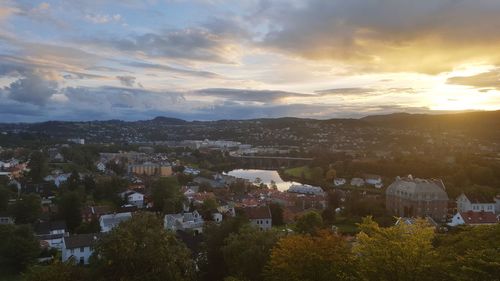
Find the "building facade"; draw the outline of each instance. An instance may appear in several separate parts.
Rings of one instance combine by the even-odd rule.
[[[394,215],[402,217],[430,217],[438,222],[442,222],[446,220],[448,211],[448,198],[443,181],[434,179],[420,179],[409,176],[403,178],[397,177],[395,181],[386,189],[386,208]]]

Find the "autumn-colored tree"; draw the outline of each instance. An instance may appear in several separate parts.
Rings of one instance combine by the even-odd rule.
[[[354,256],[352,255],[350,247],[343,237],[334,234],[328,231],[324,230],[318,232],[317,236],[303,235],[294,235],[282,238],[271,252],[270,260],[265,271],[266,280],[271,281],[316,281],[357,280],[356,271],[354,265]]]
[[[146,280],[157,281],[170,280],[175,281],[194,280],[194,263],[191,257],[191,253],[183,243],[177,240],[175,236],[164,229],[162,221],[151,213],[136,213],[131,219],[122,223],[101,239],[96,246],[92,263],[96,270],[96,276],[98,280],[110,280],[131,281]]]
[[[429,226],[427,222],[423,220],[418,220],[412,224],[401,223],[396,226],[385,228],[380,227],[371,217],[367,217],[359,224],[360,232],[357,236],[357,241],[353,249],[357,259],[358,268],[363,280],[377,281],[428,280],[434,280],[435,276],[433,275],[436,264],[437,253],[433,248],[432,243],[435,233],[433,227]]]
[[[230,275],[245,280],[255,281],[262,280],[262,275],[264,267],[268,260],[271,250],[278,240],[278,232],[272,230],[264,232],[253,226],[247,225],[240,229],[238,233],[230,235],[225,241],[226,245],[222,249],[224,260],[227,266]]]
[[[336,178],[337,174],[336,170],[331,168],[331,169],[328,170],[325,176],[326,180],[330,182],[334,180]]]

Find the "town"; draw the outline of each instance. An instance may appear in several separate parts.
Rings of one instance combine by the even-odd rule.
[[[368,128],[314,125],[314,121],[309,120],[296,126],[276,121],[272,130],[253,121],[237,122],[251,124],[247,138],[238,138],[238,131],[234,131],[234,139],[206,139],[207,136],[226,135],[210,123],[180,129],[171,124],[154,133],[166,132],[164,140],[143,139],[149,128],[141,128],[139,138],[124,133],[113,143],[116,129],[103,129],[89,139],[58,129],[55,135],[47,128],[46,137],[31,142],[26,125],[3,125],[3,145],[0,150],[0,224],[10,229],[3,230],[2,263],[16,265],[19,269],[37,262],[42,269],[55,262],[72,263],[71,268],[98,267],[96,251],[103,251],[112,241],[107,241],[122,229],[137,227],[126,224],[154,217],[154,225],[145,226],[171,233],[186,250],[195,267],[194,274],[203,280],[219,280],[234,275],[245,280],[261,280],[269,253],[280,237],[317,237],[335,235],[345,240],[344,244],[359,243],[367,219],[385,229],[425,226],[443,241],[486,227],[484,233],[498,234],[500,219],[500,147],[495,139],[471,137],[467,132],[439,133],[372,126]],[[264,262],[247,273],[241,264],[231,266],[228,256],[237,260],[243,258],[230,247],[251,247],[252,239],[269,239],[267,249],[260,254]],[[184,135],[178,131],[204,130],[199,140],[194,134]],[[292,133],[306,128],[313,131],[300,137]],[[484,270],[484,276],[495,276],[495,271]],[[17,249],[17,238],[25,248]],[[11,254],[18,251],[27,251],[20,256]],[[91,131],[80,131],[86,138]],[[221,246],[228,250],[220,253]]]

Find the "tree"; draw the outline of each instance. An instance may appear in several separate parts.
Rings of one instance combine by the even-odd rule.
[[[238,217],[225,219],[220,225],[214,224],[206,224],[204,231],[205,241],[203,247],[202,258],[199,263],[201,274],[201,279],[206,281],[217,280],[222,280],[227,275],[228,269],[225,262],[222,249],[225,244],[225,240],[233,233],[237,233],[240,228],[248,221],[245,218],[237,216]]]
[[[231,234],[225,241],[225,245],[222,249],[224,260],[228,268],[228,271],[230,275],[246,280],[255,281],[262,280],[264,267],[267,263],[271,250],[278,240],[278,233],[274,231],[261,231],[257,228],[249,225],[246,225],[239,230],[237,234]]]
[[[266,280],[271,281],[313,281],[358,280],[354,264],[354,257],[347,242],[342,237],[335,235],[328,231],[323,230],[318,232],[318,236],[302,235],[293,235],[282,238],[272,250],[269,261],[265,272]]]
[[[314,234],[323,226],[323,220],[320,214],[314,211],[310,211],[300,217],[299,218],[296,223],[296,229],[299,233],[303,233]]]
[[[39,217],[41,213],[41,200],[39,196],[35,194],[29,194],[27,195],[23,195],[16,201],[13,206],[12,204],[10,213],[14,216],[16,224],[23,224],[34,223]]]
[[[284,225],[283,210],[282,206],[280,204],[276,203],[272,203],[268,205],[271,213],[272,220],[272,224],[278,226]]]
[[[30,268],[28,272],[24,276],[24,280],[29,281],[65,281],[69,280],[74,281],[81,281],[90,280],[89,275],[89,271],[85,267],[77,266],[73,263],[69,262],[63,263],[59,261],[55,261],[55,262],[49,265],[41,266],[34,266]]]
[[[96,246],[94,258],[91,263],[95,266],[97,275],[100,280],[119,280],[124,281],[135,280],[150,280],[154,281],[171,280],[194,280],[194,263],[190,256],[190,252],[182,242],[178,241],[174,235],[163,228],[162,220],[151,213],[136,213],[131,219],[122,223],[99,241]]]
[[[181,193],[179,185],[176,179],[172,177],[168,178],[161,178],[152,184],[152,198],[155,210],[160,211],[164,213],[177,213],[182,209],[182,205],[185,199],[182,193]]]
[[[72,232],[81,224],[82,220],[82,203],[81,196],[78,192],[74,191],[66,192],[61,196],[59,203],[59,213],[60,217],[64,219],[69,231]]]
[[[18,272],[35,262],[36,257],[40,254],[40,247],[38,239],[34,235],[32,229],[27,225],[0,225],[0,269],[9,269],[14,272]]]
[[[402,223],[396,226],[386,228],[382,228],[369,217],[365,217],[359,227],[361,232],[357,236],[357,242],[353,249],[354,252],[357,257],[358,269],[364,280],[385,280],[389,281],[394,280],[435,280],[433,273],[438,274],[434,267],[436,264],[436,252],[433,248],[432,243],[434,236],[434,228],[429,226],[425,220],[418,220],[413,224]]]
[[[11,194],[10,190],[2,186],[0,186],[0,213],[3,212],[7,211],[8,207],[8,204]]]
[[[439,255],[439,263],[442,267],[442,271],[447,273],[448,280],[457,280],[462,281],[469,280],[473,281],[488,280],[500,280],[500,252],[497,250],[500,249],[500,223],[493,225],[489,225],[469,227],[462,227],[450,233],[438,236],[435,242],[437,251]]]
[[[322,181],[324,178],[324,170],[320,167],[315,167],[311,169],[310,170],[310,174],[311,180],[315,181],[316,182]]]
[[[75,170],[73,170],[73,171],[65,183],[65,187],[66,186],[68,190],[75,190],[80,186],[81,182],[79,173]]]
[[[48,162],[46,156],[40,151],[35,151],[31,154],[28,165],[29,171],[28,175],[34,183],[39,183],[43,182],[43,178],[47,175],[48,171]]]
[[[85,190],[86,193],[89,194],[95,190],[96,188],[96,183],[94,180],[93,176],[88,175],[84,177],[83,182],[83,183]]]
[[[328,182],[331,182],[336,178],[337,174],[336,170],[334,169],[329,169],[327,172],[325,177]]]
[[[200,213],[205,220],[211,220],[211,213],[212,211],[217,209],[218,205],[217,201],[216,200],[212,198],[207,198],[209,199],[204,200],[202,204],[201,203]]]

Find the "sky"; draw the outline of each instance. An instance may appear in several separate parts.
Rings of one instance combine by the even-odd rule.
[[[322,119],[331,118],[357,118],[369,115],[398,112],[429,113],[500,109],[500,0],[241,0],[88,0],[72,1],[0,0],[0,122],[33,122],[51,120],[143,120],[164,116],[193,120],[245,119],[291,116]]]

